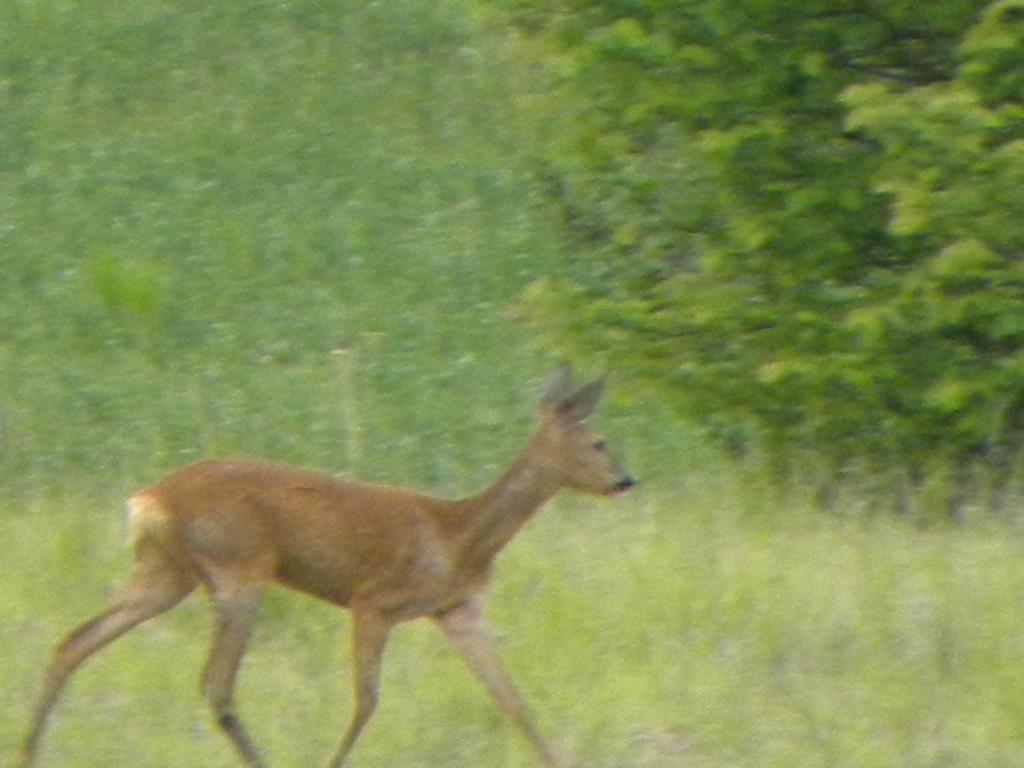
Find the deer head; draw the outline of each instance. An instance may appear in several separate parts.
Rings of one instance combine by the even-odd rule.
[[[612,459],[608,452],[606,444],[592,429],[587,422],[600,400],[604,390],[604,378],[599,378],[575,389],[572,384],[572,370],[567,366],[561,366],[553,375],[540,407],[540,424],[533,442],[535,453],[546,472],[565,487],[588,493],[602,495],[615,495],[626,491],[636,484],[636,480]]]

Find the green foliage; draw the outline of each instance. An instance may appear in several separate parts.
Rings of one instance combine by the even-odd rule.
[[[668,3],[595,1],[558,4],[558,11],[542,15],[539,2],[505,3],[524,28],[557,52],[551,78],[570,108],[553,98],[546,108],[553,125],[542,171],[575,236],[592,251],[567,282],[544,282],[526,295],[538,324],[562,344],[631,365],[697,422],[740,454],[758,447],[783,477],[795,466],[823,478],[890,475],[881,485],[913,483],[940,466],[980,465],[1003,488],[1019,454],[1023,385],[1020,353],[1024,323],[1021,211],[1023,109],[1019,60],[1024,51],[1024,16],[1020,2],[865,3],[772,1]]]
[[[585,765],[1014,766],[1023,741],[1020,544],[1001,529],[927,530],[875,517],[823,520],[755,492],[738,502],[732,468],[724,488],[712,482],[714,456],[627,375],[686,388],[690,412],[739,449],[770,423],[829,450],[840,434],[862,445],[890,446],[898,421],[883,394],[905,392],[910,360],[933,363],[921,339],[954,295],[964,306],[941,322],[1008,339],[1016,333],[1006,311],[985,316],[984,290],[1014,297],[1004,242],[966,217],[936,243],[889,232],[891,198],[921,183],[912,164],[892,178],[881,159],[889,129],[878,114],[835,145],[865,162],[850,194],[837,177],[831,188],[851,211],[865,210],[864,242],[907,239],[864,272],[854,260],[843,267],[860,280],[801,286],[798,271],[746,271],[786,263],[773,240],[800,235],[772,225],[753,190],[725,186],[731,152],[749,164],[805,161],[762,152],[801,124],[743,129],[746,94],[689,76],[690,95],[722,111],[701,135],[679,92],[678,72],[718,77],[716,25],[730,30],[758,10],[750,3],[690,5],[709,19],[701,35],[676,47],[678,3],[621,0],[613,6],[508,1],[529,30],[557,32],[569,47],[551,58],[567,89],[547,96],[526,69],[507,70],[495,52],[508,44],[458,2],[269,2],[10,0],[0,6],[0,537],[5,543],[0,625],[0,762],[12,760],[47,656],[59,635],[100,607],[129,564],[117,507],[125,494],[185,461],[214,452],[260,455],[457,492],[488,480],[529,426],[530,382],[545,368],[504,310],[524,289],[544,331],[608,356],[615,393],[602,414],[646,485],[615,504],[560,499],[525,531],[498,565],[491,608],[507,660],[557,744]],[[225,766],[237,760],[207,713],[196,686],[209,638],[208,607],[196,599],[125,638],[82,670],[66,693],[40,758],[51,765]],[[332,751],[351,704],[345,614],[272,591],[239,682],[238,707],[273,765],[313,765]],[[364,765],[534,766],[536,760],[431,626],[400,628],[389,647],[380,709],[353,759]],[[904,21],[920,35],[893,34],[883,80],[957,67],[923,43],[967,28],[948,7],[881,4],[841,35],[871,65],[886,24]],[[993,12],[980,20],[956,77],[998,121],[980,151],[1014,152],[1015,27]],[[537,123],[567,149],[540,159],[540,170],[587,248],[564,249],[536,184],[518,169]],[[927,391],[933,411],[959,413],[979,400],[968,367]],[[834,98],[858,99],[824,53],[804,52],[791,62],[837,80]],[[908,361],[880,381],[866,351],[899,349]],[[604,101],[563,99],[580,86],[604,88]],[[863,106],[903,97],[904,88],[872,92]],[[748,36],[735,50],[768,45],[787,58],[786,46]],[[952,190],[970,200],[966,174],[951,168]],[[755,57],[728,64],[754,78],[763,68]],[[779,6],[779,30],[804,12]],[[748,196],[749,218],[722,205]],[[597,36],[569,10],[599,20]],[[825,376],[844,397],[825,397]]]

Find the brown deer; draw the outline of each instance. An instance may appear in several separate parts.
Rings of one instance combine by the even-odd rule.
[[[534,512],[562,487],[605,496],[625,492],[635,480],[610,459],[604,445],[586,424],[604,389],[599,379],[574,391],[568,367],[555,373],[539,411],[539,424],[532,438],[503,475],[481,494],[452,502],[402,488],[356,482],[288,465],[249,460],[208,460],[184,467],[128,499],[127,510],[134,560],[130,576],[107,610],[78,627],[56,648],[21,754],[21,765],[31,764],[51,709],[72,672],[93,654],[144,621],[170,609],[201,584],[209,590],[216,616],[214,640],[202,677],[202,690],[221,728],[250,768],[263,766],[259,753],[233,709],[234,683],[264,588],[273,581],[350,609],[353,625],[354,715],[329,766],[341,767],[376,706],[383,651],[391,630],[397,623],[427,616],[435,622],[549,766],[559,764],[497,656],[480,607],[494,559]]]

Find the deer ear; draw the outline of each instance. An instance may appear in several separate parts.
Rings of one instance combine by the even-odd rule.
[[[574,423],[583,422],[593,413],[603,394],[606,380],[602,377],[585,385],[577,391],[560,402],[557,406],[556,410],[561,416]]]
[[[549,378],[545,394],[541,402],[541,408],[557,409],[571,395],[573,372],[571,365],[562,364],[553,371]]]

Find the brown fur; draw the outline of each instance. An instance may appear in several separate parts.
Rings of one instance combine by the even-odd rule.
[[[600,495],[626,490],[634,481],[611,461],[585,422],[602,393],[599,381],[572,392],[567,371],[558,372],[542,407],[538,430],[506,472],[482,494],[452,502],[402,488],[356,482],[293,466],[247,459],[202,461],[179,470],[131,497],[128,503],[129,534],[136,551],[132,573],[110,609],[79,627],[57,648],[23,751],[23,765],[32,761],[49,713],[69,676],[88,657],[141,622],[172,607],[201,583],[212,595],[217,618],[215,638],[203,676],[203,692],[213,708],[217,722],[250,768],[263,763],[233,708],[233,685],[264,587],[273,581],[349,609],[352,613],[356,704],[353,718],[330,765],[341,766],[376,706],[381,658],[390,629],[399,622],[427,616],[436,622],[550,766],[558,762],[535,726],[524,701],[498,660],[483,621],[480,602],[494,557],[543,503],[564,486]]]

